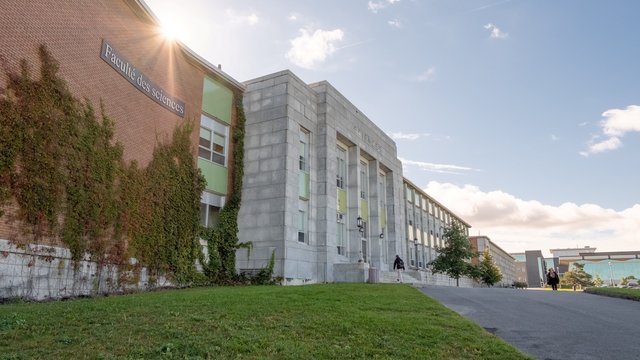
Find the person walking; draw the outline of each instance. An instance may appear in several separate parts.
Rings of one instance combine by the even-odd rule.
[[[397,272],[397,282],[403,283],[402,273],[405,269],[403,260],[401,259],[399,255],[396,255],[396,257],[394,261],[393,267]]]
[[[559,278],[557,273],[556,273],[555,269],[551,268],[548,269],[547,278],[547,284],[551,286],[552,290],[556,291],[558,290],[557,286],[559,282]]]

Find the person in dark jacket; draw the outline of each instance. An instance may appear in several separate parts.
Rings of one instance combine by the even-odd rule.
[[[556,291],[558,290],[557,286],[559,283],[559,277],[555,270],[553,268],[549,268],[548,270],[547,277],[547,284],[551,286],[552,290]]]
[[[403,282],[402,273],[405,269],[403,260],[401,259],[399,255],[396,255],[393,266],[394,270],[397,270],[397,281],[401,283]]]

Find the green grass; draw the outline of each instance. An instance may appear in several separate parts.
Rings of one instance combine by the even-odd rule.
[[[634,288],[588,288],[583,291],[589,293],[608,296],[613,297],[623,298],[633,300],[640,301],[640,289]]]
[[[409,286],[384,284],[331,284],[294,287],[267,286],[198,288],[183,290],[171,290],[120,296],[46,303],[19,303],[0,305],[0,359],[66,358],[127,359],[149,358],[186,359],[499,359],[529,359],[514,348]]]

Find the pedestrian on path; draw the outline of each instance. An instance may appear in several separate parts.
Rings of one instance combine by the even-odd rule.
[[[547,284],[551,286],[552,290],[556,291],[558,290],[557,286],[559,282],[559,278],[557,273],[556,273],[555,269],[551,268],[548,269],[547,278]]]
[[[393,267],[397,272],[397,281],[401,283],[403,282],[402,273],[405,269],[404,263],[402,259],[397,254],[394,262]]]

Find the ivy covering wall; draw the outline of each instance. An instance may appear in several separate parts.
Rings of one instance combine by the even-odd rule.
[[[89,101],[74,98],[64,80],[58,75],[58,63],[42,45],[38,51],[41,63],[39,78],[34,80],[29,64],[22,60],[19,74],[4,68],[8,79],[6,87],[0,89],[0,209],[15,205],[18,209],[15,221],[20,221],[28,242],[37,244],[46,238],[51,242],[62,242],[70,249],[74,260],[78,261],[87,254],[99,264],[117,264],[127,268],[131,257],[138,259],[137,267],[146,266],[152,274],[162,274],[181,284],[201,280],[194,265],[202,252],[198,241],[200,195],[204,188],[204,179],[195,165],[190,138],[194,125],[189,122],[176,128],[170,141],[159,141],[149,164],[142,168],[135,162],[127,164],[122,159],[123,149],[113,138],[114,124],[101,105],[99,116]]]
[[[241,95],[236,94],[235,107],[238,123],[233,129],[232,191],[220,214],[220,222],[216,228],[200,228],[199,200],[206,183],[193,158],[191,138],[193,122],[176,127],[171,140],[158,141],[151,162],[144,168],[136,162],[124,163],[122,145],[114,141],[114,122],[108,117],[102,103],[98,115],[89,100],[76,99],[58,73],[59,65],[43,44],[39,49],[40,76],[35,80],[29,64],[24,60],[20,63],[19,74],[4,68],[8,80],[5,87],[0,87],[0,219],[20,222],[28,243],[60,242],[69,248],[76,264],[87,255],[100,265],[117,265],[123,274],[133,274],[142,267],[147,267],[151,280],[162,275],[178,284],[272,283],[274,253],[268,266],[253,277],[235,274],[235,253],[238,248],[250,248],[250,243],[239,243],[237,219],[240,206],[243,172],[245,119]],[[3,210],[9,206],[17,207],[17,216],[9,220]],[[209,256],[205,259],[198,238],[207,239]],[[197,261],[203,266],[204,274],[196,271]],[[119,286],[131,280],[121,276]],[[129,258],[138,259],[132,266]]]
[[[236,281],[235,266],[235,256],[237,248],[250,247],[251,243],[239,243],[237,219],[241,203],[241,195],[243,174],[245,125],[245,118],[241,96],[237,97],[235,105],[237,120],[236,126],[233,130],[232,141],[233,141],[232,190],[228,200],[221,211],[218,225],[214,228],[202,228],[201,237],[207,241],[209,258],[203,261],[205,265],[204,270],[208,278],[217,283],[228,283]]]

